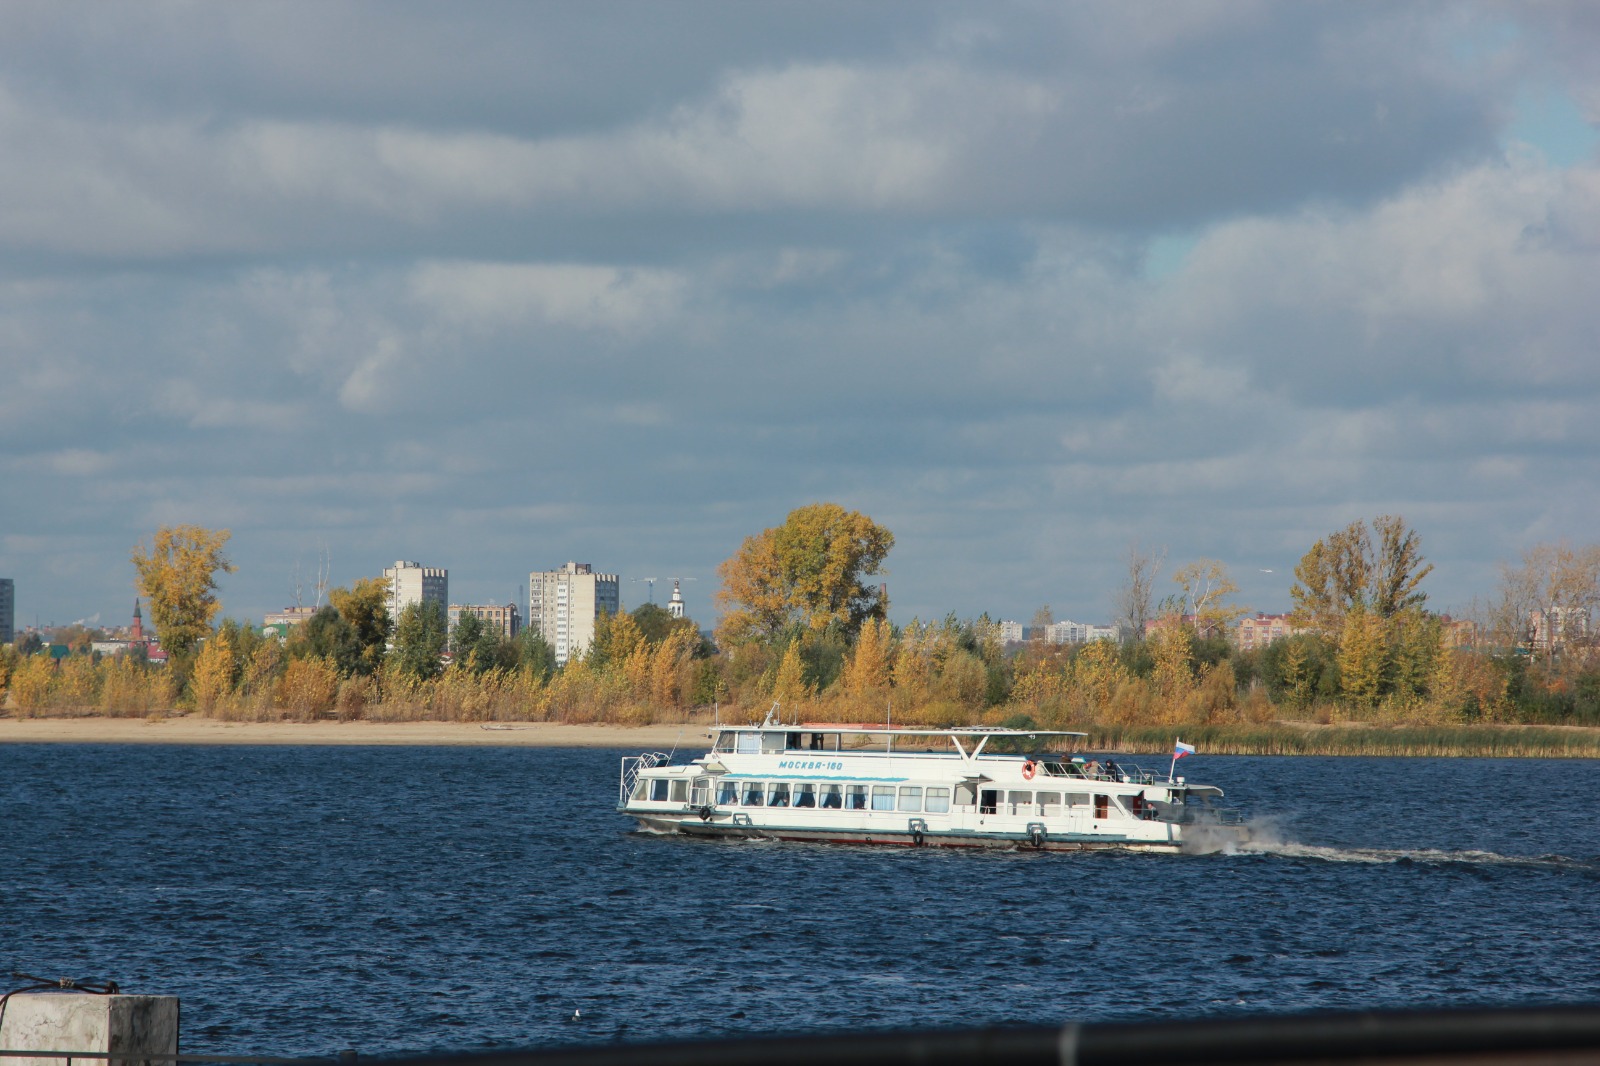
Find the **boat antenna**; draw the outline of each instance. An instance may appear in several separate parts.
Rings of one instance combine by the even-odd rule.
[[[892,698],[886,699],[886,729],[892,728]]]
[[[762,723],[763,728],[781,724],[780,711],[780,701],[775,700]]]

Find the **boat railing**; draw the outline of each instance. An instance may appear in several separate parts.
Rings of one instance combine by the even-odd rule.
[[[657,766],[669,763],[671,757],[669,753],[655,752],[645,752],[639,756],[622,757],[619,786],[619,807],[627,804],[641,771]]]
[[[1237,808],[1230,808],[1203,806],[1172,807],[1162,814],[1158,820],[1184,825],[1210,825],[1237,826],[1245,824],[1245,817],[1243,811]]]

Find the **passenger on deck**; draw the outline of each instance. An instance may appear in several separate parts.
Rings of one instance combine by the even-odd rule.
[[[1086,776],[1092,778],[1098,778],[1101,774],[1101,764],[1096,760],[1092,760],[1085,765],[1083,769]]]

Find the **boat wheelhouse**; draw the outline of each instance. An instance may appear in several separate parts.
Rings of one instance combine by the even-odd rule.
[[[1214,849],[1245,841],[1248,835],[1238,812],[1216,806],[1223,790],[1173,775],[1177,760],[1165,775],[1124,761],[1073,754],[1087,735],[1078,732],[977,727],[930,729],[812,723],[784,724],[771,715],[760,725],[714,726],[709,752],[680,764],[667,753],[653,752],[622,759],[618,809],[650,831],[707,836],[939,847],[1029,847],[1043,850],[1130,849],[1166,851]]]

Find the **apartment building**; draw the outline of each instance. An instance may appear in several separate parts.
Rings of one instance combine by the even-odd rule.
[[[437,603],[443,612],[448,607],[448,569],[424,567],[413,561],[397,560],[393,566],[382,571],[388,587],[387,607],[392,626],[397,620],[406,606],[416,603]]]
[[[0,644],[9,644],[14,642],[15,632],[14,579],[0,578]]]
[[[453,635],[460,619],[464,614],[476,617],[492,631],[497,633],[505,640],[514,640],[521,631],[521,614],[516,604],[494,605],[472,605],[450,604],[447,611],[448,632]]]
[[[1257,614],[1256,616],[1241,618],[1237,625],[1235,637],[1237,646],[1245,651],[1263,648],[1277,640],[1285,638],[1297,631],[1288,614]]]
[[[528,626],[537,629],[554,650],[557,664],[564,665],[570,659],[581,655],[594,639],[596,621],[601,613],[615,614],[620,610],[619,577],[615,574],[596,574],[590,564],[570,562],[560,569],[530,573]]]

